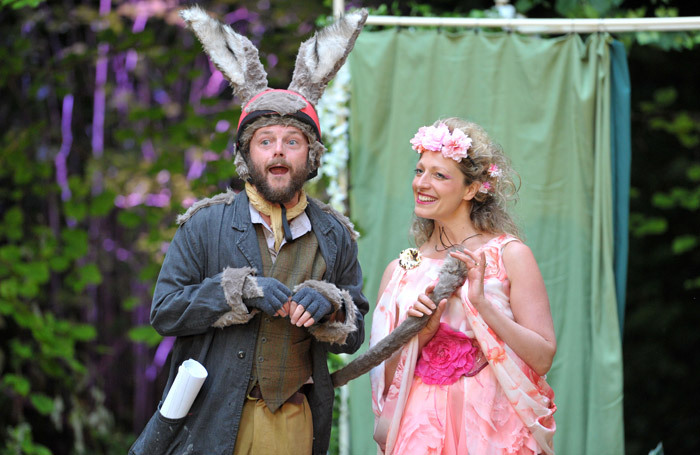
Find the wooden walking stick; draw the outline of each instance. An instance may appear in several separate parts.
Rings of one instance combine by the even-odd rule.
[[[426,326],[430,317],[418,317],[408,316],[397,328],[371,348],[331,375],[333,386],[337,388],[366,373],[389,357],[397,350],[403,346],[422,329]],[[443,299],[447,298],[464,283],[467,273],[466,265],[460,260],[448,254],[439,272],[437,285],[429,296],[433,302],[438,303]]]

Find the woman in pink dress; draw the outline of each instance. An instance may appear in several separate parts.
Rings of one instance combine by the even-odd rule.
[[[518,237],[518,228],[506,211],[506,204],[517,192],[508,159],[480,126],[457,118],[450,118],[420,129],[410,143],[420,155],[413,180],[416,219],[411,229],[419,249],[407,249],[385,269],[380,286],[377,306],[374,311],[370,345],[374,345],[398,326],[408,315],[430,318],[427,326],[405,346],[371,372],[375,432],[380,454],[440,454],[481,455],[554,453],[552,439],[555,430],[553,393],[545,380],[556,350],[555,334],[544,282],[532,252]],[[427,297],[437,281],[438,272],[448,254],[464,262],[468,270],[467,279],[448,299],[435,303]]]

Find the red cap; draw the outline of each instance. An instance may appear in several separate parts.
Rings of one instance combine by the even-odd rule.
[[[262,116],[272,114],[280,114],[272,109],[259,110],[248,112],[246,110],[248,106],[261,96],[275,92],[280,92],[292,94],[302,99],[305,104],[304,108],[288,115],[296,118],[308,124],[314,129],[317,136],[317,140],[321,141],[321,131],[318,116],[312,104],[300,94],[289,90],[279,89],[270,89],[257,94],[243,107],[237,128],[237,137],[239,137],[243,129],[254,120]]]

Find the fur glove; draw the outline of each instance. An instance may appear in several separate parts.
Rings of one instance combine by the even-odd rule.
[[[251,281],[255,287],[262,289],[262,296],[253,295],[249,297],[243,294],[243,301],[249,309],[254,308],[259,309],[273,317],[280,308],[285,304],[292,293],[289,288],[276,279],[269,277],[261,277],[248,275],[245,281]]]

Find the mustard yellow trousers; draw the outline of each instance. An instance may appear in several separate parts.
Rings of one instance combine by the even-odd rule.
[[[302,404],[285,403],[274,413],[270,412],[263,399],[247,398],[243,410],[233,455],[290,455],[311,454],[313,445],[313,425],[311,409],[305,396]]]

